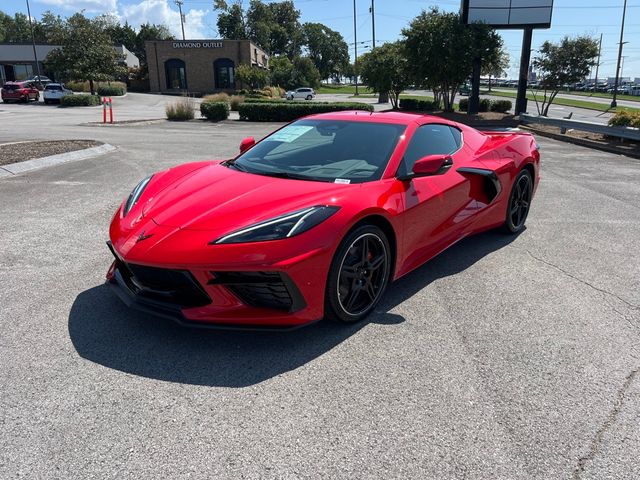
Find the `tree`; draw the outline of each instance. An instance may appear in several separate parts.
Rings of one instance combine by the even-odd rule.
[[[147,41],[160,40],[173,40],[174,38],[167,26],[146,23],[141,25],[139,30],[136,36],[133,49],[130,49],[136,56],[139,60],[141,65],[142,77],[146,77],[148,74],[148,64],[146,56],[145,43]]]
[[[34,30],[35,36],[41,38],[44,42],[56,45],[62,44],[65,33],[65,21],[58,15],[56,15],[50,11],[44,12],[40,21],[34,23]]]
[[[491,77],[500,77],[504,75],[510,64],[510,56],[506,50],[502,49],[497,56],[483,61],[482,67],[481,71],[482,75],[486,75],[489,77],[488,90],[491,93]]]
[[[305,23],[302,27],[309,58],[313,61],[320,73],[322,79],[327,79],[332,77],[338,80],[341,74],[346,71],[349,63],[349,55],[348,46],[341,34],[320,23]]]
[[[248,9],[244,10],[244,2],[240,0],[235,0],[231,3],[224,0],[214,0],[214,10],[218,12],[217,26],[221,37],[229,39],[249,39],[261,46],[271,55],[285,55],[292,59],[299,54],[304,40],[299,20],[300,12],[295,9],[293,2],[289,0],[278,2],[266,3],[261,0],[251,0]]]
[[[544,91],[544,96],[540,106],[536,97],[536,106],[540,115],[547,116],[549,108],[563,85],[577,82],[585,78],[596,63],[599,47],[597,41],[587,36],[580,36],[573,39],[566,36],[557,44],[545,41],[533,61],[533,66],[538,70],[540,78],[540,86]]]
[[[102,27],[100,20],[90,20],[79,13],[69,17],[65,23],[65,33],[61,48],[57,48],[49,53],[45,60],[48,69],[62,73],[66,77],[78,80],[89,80],[91,93],[95,92],[94,81],[104,81],[111,80],[116,76],[126,73],[126,69],[120,65],[122,58],[115,50],[110,37]]]
[[[410,23],[409,27],[402,30],[405,41],[409,72],[416,85],[432,89],[436,98],[441,97],[446,111],[453,111],[454,99],[460,85],[466,81],[472,73],[474,60],[494,58],[502,47],[502,38],[491,28],[483,24],[463,25],[458,14],[441,12],[435,7],[428,11],[424,11]]]
[[[404,54],[404,46],[400,41],[392,43],[386,43],[363,55],[359,60],[359,67],[360,75],[364,83],[373,91],[377,93],[388,94],[394,109],[398,108],[399,95],[411,84],[411,78],[408,72],[406,58]]]
[[[300,87],[317,87],[320,83],[320,74],[312,61],[306,57],[296,57],[292,62],[287,56],[271,57],[270,64],[271,84],[284,88],[288,90]]]
[[[244,64],[238,66],[235,71],[235,77],[237,81],[249,86],[253,89],[258,89],[266,86],[269,82],[269,73],[267,70],[257,67]]]
[[[224,0],[214,0],[213,5],[214,11],[218,11],[217,27],[220,35],[224,38],[238,40],[248,38],[242,1],[236,1],[230,5]]]
[[[24,13],[17,13],[12,17],[1,12],[0,21],[2,23],[2,27],[0,27],[0,31],[4,31],[4,42],[14,43],[23,42],[31,42],[31,33],[28,18]]]

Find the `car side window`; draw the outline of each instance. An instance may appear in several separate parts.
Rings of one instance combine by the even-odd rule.
[[[398,173],[400,175],[404,175],[411,172],[416,161],[424,156],[440,154],[445,155],[452,154],[460,148],[462,139],[460,131],[450,126],[438,124],[428,124],[420,127],[415,131],[407,147],[401,164]]]

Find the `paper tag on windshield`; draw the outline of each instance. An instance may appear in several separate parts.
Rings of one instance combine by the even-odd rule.
[[[350,179],[346,179],[336,178],[334,182],[334,183],[339,184],[350,184]]]
[[[278,131],[266,139],[266,141],[277,141],[286,143],[290,143],[309,131],[315,127],[312,126],[292,125],[284,128]]]

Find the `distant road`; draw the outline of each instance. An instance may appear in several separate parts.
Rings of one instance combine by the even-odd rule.
[[[571,94],[563,93],[559,93],[556,98],[560,98],[578,100],[585,101],[607,105],[611,104],[611,99],[595,96]],[[638,100],[623,100],[617,99],[617,105],[624,107],[640,108],[640,97],[638,97]],[[494,88],[494,86],[493,90],[496,91],[511,92],[515,92],[515,89]]]

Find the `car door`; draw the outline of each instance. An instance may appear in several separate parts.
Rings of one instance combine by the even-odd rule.
[[[453,164],[436,175],[414,178],[409,181],[403,181],[405,209],[403,215],[404,234],[403,241],[405,256],[401,261],[405,270],[414,268],[435,255],[454,242],[463,234],[464,228],[470,224],[477,207],[476,202],[470,196],[470,185],[469,180],[457,172],[456,168],[462,164],[462,155],[460,151],[462,144],[462,136],[460,131],[454,127],[441,124],[429,124],[418,127],[406,148],[398,173],[399,177],[411,172],[414,163],[423,156],[439,154],[452,156]]]

